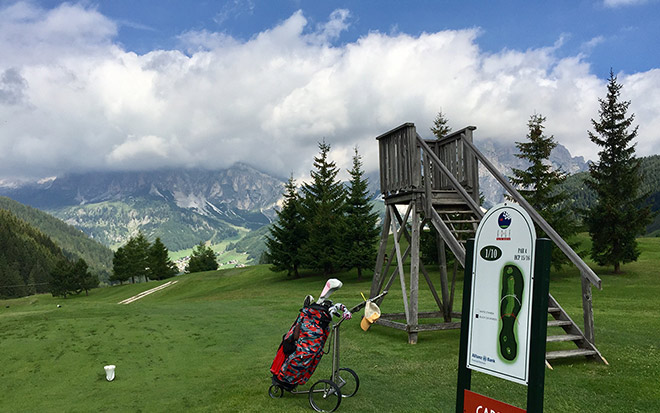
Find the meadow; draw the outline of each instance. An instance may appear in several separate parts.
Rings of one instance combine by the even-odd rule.
[[[269,368],[283,334],[289,329],[306,294],[318,295],[326,279],[310,274],[300,279],[289,279],[282,273],[272,273],[265,265],[178,276],[178,283],[126,306],[117,302],[164,283],[157,282],[101,288],[66,299],[42,295],[0,301],[0,412],[154,412],[175,411],[198,412],[311,412],[306,396],[285,394],[282,399],[271,399],[267,392],[270,382]],[[642,255],[637,262],[624,265],[622,275],[611,274],[608,269],[594,268],[603,281],[603,291],[594,290],[595,328],[596,345],[611,365],[607,366],[584,358],[553,362],[554,370],[546,369],[545,412],[660,412],[660,273],[660,238],[643,238],[639,240]],[[408,345],[406,333],[378,326],[362,332],[358,316],[342,325],[341,361],[359,374],[361,385],[355,397],[343,400],[338,412],[454,412],[460,330],[420,333],[417,345]],[[576,269],[566,268],[551,275],[551,292],[575,320],[581,325],[580,281]],[[526,387],[474,372],[472,390],[524,408]],[[361,301],[360,292],[368,293],[371,279],[357,280],[354,272],[335,275],[345,284],[332,298],[351,306]],[[402,311],[401,289],[396,283],[381,307],[385,312]],[[325,356],[310,382],[328,377],[330,370],[330,356]],[[430,309],[433,301],[427,290],[420,291],[420,309]],[[106,381],[103,365],[116,364],[116,380]],[[459,281],[455,309],[460,310],[461,285]]]

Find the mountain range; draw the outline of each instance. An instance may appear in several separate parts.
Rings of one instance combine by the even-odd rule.
[[[263,173],[245,164],[237,164],[228,169],[212,171],[198,169],[184,170],[166,170],[139,172],[98,172],[70,175],[28,184],[0,187],[0,193],[17,201],[45,211],[73,226],[78,228],[99,242],[113,248],[123,245],[130,237],[141,231],[150,239],[160,238],[171,251],[190,248],[202,241],[218,242],[238,235],[241,228],[253,230],[269,224],[275,216],[275,208],[282,192],[283,181]]]
[[[263,251],[263,235],[268,232],[266,228],[276,216],[277,206],[282,197],[284,181],[245,164],[237,164],[229,168],[213,171],[198,169],[131,172],[92,172],[81,174],[73,174],[26,184],[11,185],[0,183],[0,194],[44,211],[79,229],[98,242],[116,250],[140,230],[151,240],[159,237],[171,251],[186,250],[203,241],[218,244],[223,241],[234,240],[227,248],[249,255],[249,261],[256,262]],[[513,144],[503,144],[490,140],[479,140],[474,143],[502,174],[509,177],[512,168],[526,168],[525,162],[514,155],[518,152]],[[583,157],[573,157],[565,147],[558,145],[551,154],[550,161],[554,166],[572,174],[587,170],[588,166]],[[503,201],[502,189],[492,176],[480,168],[480,187],[487,207]],[[379,173],[375,171],[367,175],[378,211],[383,211],[378,181]]]

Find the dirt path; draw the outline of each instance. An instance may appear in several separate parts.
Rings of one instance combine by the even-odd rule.
[[[129,304],[146,296],[157,291],[161,290],[178,282],[179,281],[171,281],[159,286],[143,292],[124,300],[119,302],[118,304]]]

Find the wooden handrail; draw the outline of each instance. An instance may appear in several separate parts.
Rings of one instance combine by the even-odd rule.
[[[464,140],[464,142],[467,146],[498,182],[508,191],[512,198],[524,208],[533,220],[551,239],[558,247],[580,271],[582,275],[588,279],[593,285],[602,291],[602,284],[601,280],[593,271],[545,220],[524,198],[510,183],[488,160],[471,142]]]

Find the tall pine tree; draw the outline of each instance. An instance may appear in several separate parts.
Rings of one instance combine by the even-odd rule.
[[[539,114],[533,114],[528,122],[527,142],[515,142],[519,152],[515,156],[528,162],[528,166],[525,170],[513,168],[510,180],[517,188],[520,193],[541,216],[564,238],[569,238],[577,233],[577,224],[572,216],[568,199],[568,194],[560,189],[560,185],[566,178],[567,174],[558,169],[553,169],[549,159],[551,152],[557,145],[552,135],[548,137],[544,134],[544,123],[547,119]],[[552,264],[557,269],[570,260],[557,248],[552,250]],[[547,237],[547,235],[537,227],[537,233],[539,237]],[[572,243],[571,247],[576,248],[578,244]]]
[[[166,246],[161,241],[160,237],[157,237],[153,244],[148,248],[149,262],[149,278],[157,280],[161,280],[175,276],[178,273],[178,269],[169,257],[169,252]]]
[[[380,231],[376,226],[378,215],[372,212],[372,207],[370,203],[368,187],[368,181],[364,176],[361,159],[356,146],[352,168],[349,172],[351,177],[346,201],[346,221],[345,244],[348,249],[345,264],[346,268],[357,268],[358,280],[362,280],[362,269],[374,267],[376,259],[376,244],[378,240]]]
[[[304,267],[322,271],[324,275],[334,273],[345,266],[343,258],[347,251],[343,243],[343,234],[345,226],[344,215],[345,188],[341,182],[337,180],[338,169],[335,163],[329,160],[330,145],[323,142],[319,144],[320,153],[315,159],[314,165],[315,169],[311,171],[312,182],[302,185],[301,209],[307,234],[306,240],[301,249],[302,263]]]
[[[305,237],[305,232],[303,226],[300,202],[295,181],[292,175],[285,185],[284,201],[281,210],[277,212],[277,221],[271,226],[269,235],[266,235],[266,242],[267,248],[266,255],[272,271],[287,271],[288,276],[299,277],[300,255],[300,249]]]
[[[636,261],[640,253],[637,246],[636,236],[643,234],[646,226],[651,222],[651,209],[643,204],[647,196],[641,193],[640,161],[635,157],[635,144],[631,144],[637,135],[638,127],[631,129],[634,119],[634,114],[627,116],[630,101],[619,102],[622,85],[617,82],[617,78],[611,69],[607,87],[608,91],[605,99],[600,99],[599,121],[592,119],[593,131],[588,131],[589,139],[600,147],[598,162],[590,165],[590,176],[585,183],[597,193],[597,203],[587,214],[586,221],[592,240],[591,257],[600,265],[613,265],[615,273],[620,273],[620,264]]]

